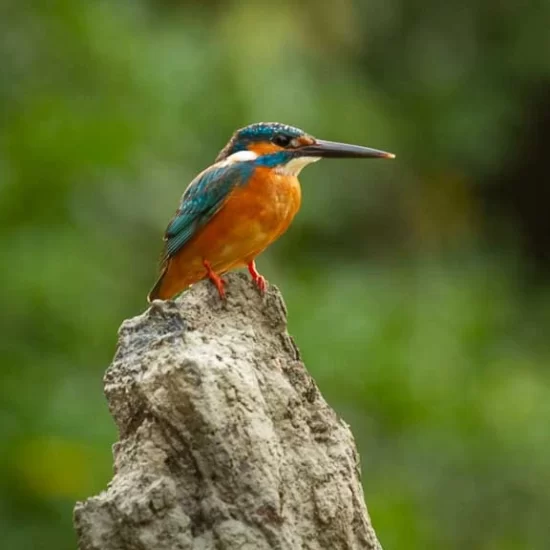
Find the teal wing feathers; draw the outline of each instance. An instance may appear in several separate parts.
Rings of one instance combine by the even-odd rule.
[[[213,166],[200,174],[193,180],[186,190],[181,199],[180,205],[173,218],[167,227],[164,238],[165,242],[164,259],[174,256],[195,234],[200,227],[204,225],[219,211],[234,188],[245,183],[252,176],[253,167],[251,163],[237,163],[223,166]]]

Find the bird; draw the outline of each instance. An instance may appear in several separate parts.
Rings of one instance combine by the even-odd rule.
[[[246,267],[260,292],[264,293],[267,287],[266,279],[257,271],[255,259],[287,230],[301,205],[301,189],[298,176],[304,167],[325,158],[396,158],[393,154],[372,148],[318,139],[296,127],[276,122],[260,122],[238,129],[217,156],[214,163],[196,176],[187,187],[181,198],[178,209],[166,228],[159,276],[148,296],[148,301],[170,299],[200,280],[209,279],[214,285],[221,299],[225,298],[225,283],[221,276],[234,269]]]

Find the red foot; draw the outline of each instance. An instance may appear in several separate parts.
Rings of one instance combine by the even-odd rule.
[[[248,269],[251,276],[254,282],[257,286],[262,294],[266,291],[267,285],[266,279],[261,275],[260,275],[256,269],[256,265],[253,259],[248,265]]]
[[[225,283],[224,280],[213,271],[211,265],[207,260],[203,260],[203,264],[207,271],[207,275],[210,280],[216,287],[218,291],[219,295],[221,299],[225,299],[225,292],[224,287]]]

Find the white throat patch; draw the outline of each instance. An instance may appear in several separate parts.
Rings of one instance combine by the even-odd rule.
[[[276,167],[275,170],[278,174],[294,176],[298,176],[302,169],[309,164],[319,161],[322,158],[318,157],[298,157],[291,160],[285,164]]]

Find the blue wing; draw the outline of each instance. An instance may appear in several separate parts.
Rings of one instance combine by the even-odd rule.
[[[198,229],[209,221],[215,213],[219,211],[234,188],[245,183],[252,174],[253,168],[252,163],[237,163],[224,166],[213,166],[200,174],[193,180],[183,195],[178,210],[166,229],[165,236],[165,248],[164,255],[165,259],[174,255],[191,239]]]

